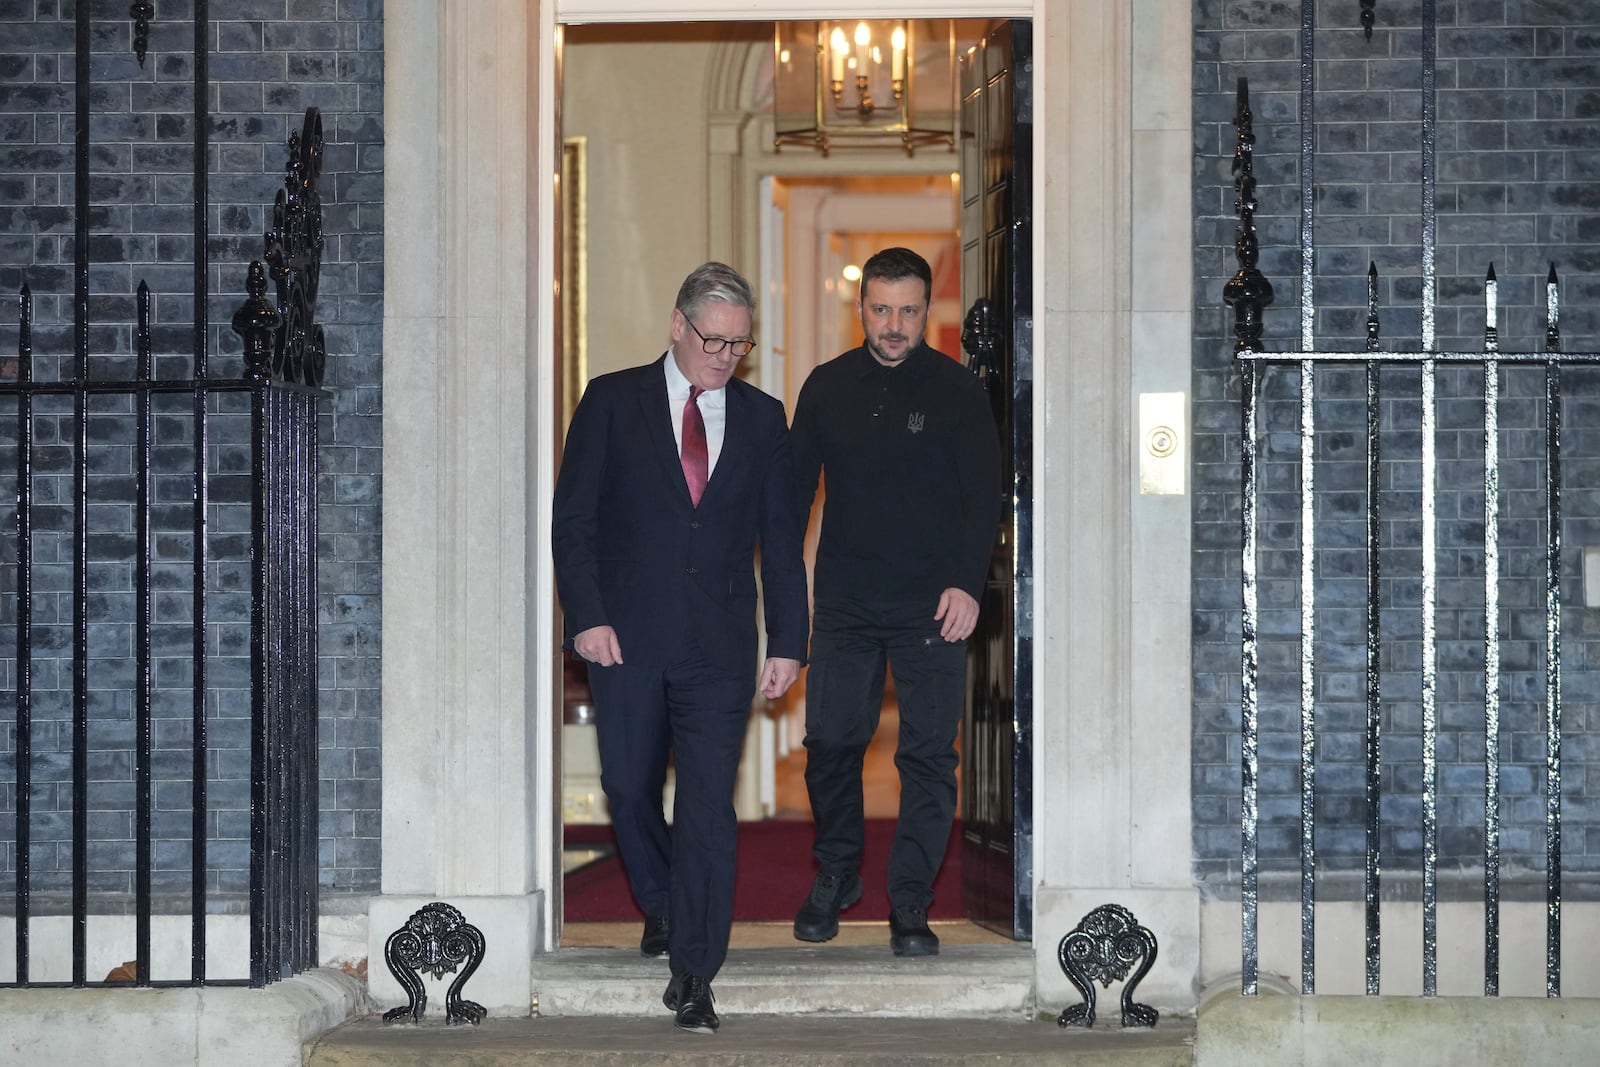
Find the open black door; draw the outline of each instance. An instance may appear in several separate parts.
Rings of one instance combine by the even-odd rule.
[[[1004,513],[977,629],[969,646],[969,695],[963,730],[962,831],[963,905],[972,921],[1020,940],[1032,938],[1032,702],[1031,265],[1031,24],[1024,21],[999,22],[961,62],[961,219],[964,320],[962,342],[968,364],[985,379],[1002,440]]]

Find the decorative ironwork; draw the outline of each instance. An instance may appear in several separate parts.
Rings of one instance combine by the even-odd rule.
[[[1375,22],[1375,0],[1360,0],[1360,20],[1365,38],[1369,41],[1372,39]]]
[[[133,21],[133,47],[139,63],[143,68],[147,54],[149,39],[150,21],[155,15],[154,4],[141,0],[132,4],[129,10],[129,16]]]
[[[49,609],[70,636],[70,653],[52,646],[46,659],[71,675],[71,825],[71,972],[73,986],[90,986],[86,934],[89,924],[91,726],[98,725],[89,682],[106,658],[89,638],[101,610],[90,606],[90,568],[123,565],[132,575],[125,617],[133,623],[132,645],[117,661],[131,663],[128,752],[132,790],[125,809],[133,828],[131,903],[134,956],[125,971],[134,984],[151,985],[152,926],[169,870],[158,862],[154,720],[156,680],[154,563],[158,508],[176,523],[183,517],[159,481],[188,475],[192,565],[191,668],[193,776],[184,784],[164,761],[160,781],[180,790],[188,784],[193,834],[189,845],[190,985],[207,985],[207,921],[216,873],[206,856],[217,808],[208,801],[207,776],[217,764],[205,730],[218,688],[207,680],[219,624],[248,624],[250,645],[250,762],[249,983],[257,988],[316,966],[317,952],[317,422],[318,391],[270,379],[272,340],[284,318],[267,297],[266,267],[254,263],[248,300],[234,320],[246,342],[251,374],[214,378],[207,367],[209,280],[207,245],[208,42],[211,35],[206,0],[194,0],[194,341],[192,378],[155,377],[150,288],[138,285],[133,336],[136,369],[132,376],[96,376],[90,281],[89,187],[93,85],[91,4],[79,3],[74,13],[75,65],[74,212],[71,346],[43,381],[34,378],[32,291],[21,287],[17,359],[0,361],[0,398],[7,398],[8,447],[15,446],[15,516],[14,575],[3,627],[15,626],[15,787],[15,969],[6,986],[39,985],[31,956],[32,826],[37,820],[35,681],[35,588],[68,593],[68,605]],[[208,425],[223,394],[250,398],[250,601],[220,609],[210,554],[219,540],[207,527],[210,470],[218,455]],[[109,449],[129,469],[133,536],[123,545],[91,536],[89,487]],[[182,473],[175,459],[156,460],[159,420],[169,420],[192,435],[194,467]],[[71,507],[70,521],[48,520],[61,543],[35,559],[40,501]],[[70,446],[61,470],[37,469],[34,442],[45,434]],[[193,396],[192,422],[152,403],[157,394]],[[117,412],[118,432],[107,441],[99,424],[100,412]],[[314,185],[317,160],[289,165]],[[138,3],[129,13],[136,19],[153,17],[154,5]],[[71,495],[40,478],[68,479]],[[39,397],[70,397],[70,408],[55,399],[36,408]],[[315,279],[316,263],[293,268]],[[70,590],[57,588],[69,567]]]
[[[326,347],[322,328],[315,320],[323,243],[321,196],[317,185],[322,165],[324,141],[320,113],[315,107],[306,109],[303,129],[289,138],[289,156],[283,188],[278,191],[273,210],[273,227],[267,231],[265,259],[277,289],[277,306],[285,321],[275,344],[270,372],[275,379],[314,386],[320,385],[324,374]]]
[[[234,314],[231,325],[233,330],[243,338],[245,365],[250,374],[256,375],[268,373],[273,356],[270,350],[274,345],[284,318],[277,308],[265,298],[266,286],[266,272],[261,260],[252,260],[249,265],[246,286],[247,298]]]
[[[1059,1026],[1092,1027],[1095,1020],[1096,996],[1093,983],[1098,980],[1107,989],[1113,980],[1125,979],[1136,961],[1139,966],[1132,978],[1125,982],[1121,996],[1121,1022],[1124,1027],[1155,1027],[1160,1013],[1151,1006],[1132,1000],[1135,989],[1154,964],[1159,949],[1153,932],[1140,924],[1129,910],[1117,904],[1105,904],[1091,911],[1058,945],[1058,961],[1064,973],[1084,998],[1084,1003],[1071,1005],[1062,1011],[1057,1020]]]
[[[997,358],[1000,354],[1002,340],[998,319],[993,301],[987,297],[981,297],[972,304],[963,320],[960,342],[963,350],[968,357],[968,367],[986,381],[989,375],[998,370]]]
[[[1235,209],[1240,219],[1235,238],[1235,251],[1239,269],[1224,287],[1224,300],[1235,312],[1235,354],[1259,349],[1262,332],[1262,314],[1264,307],[1272,303],[1274,296],[1271,284],[1258,268],[1259,244],[1253,221],[1258,205],[1255,195],[1256,181],[1253,174],[1253,116],[1249,106],[1247,78],[1239,77],[1237,85],[1237,102],[1234,123],[1237,133],[1237,143],[1232,165],[1236,192]]]
[[[467,1022],[478,1025],[488,1014],[480,1004],[461,998],[461,990],[483,960],[485,941],[480,931],[467,922],[456,908],[441,902],[433,902],[414,913],[401,928],[390,935],[385,944],[385,960],[390,970],[408,994],[409,1004],[384,1013],[384,1022],[392,1022],[408,1018],[418,1024],[426,1008],[427,996],[420,974],[429,973],[437,980],[465,965],[447,991],[445,1003],[447,1025]]]

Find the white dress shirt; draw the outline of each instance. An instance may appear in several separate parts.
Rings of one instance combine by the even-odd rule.
[[[716,466],[725,436],[726,416],[726,389],[702,392],[697,401],[706,430],[708,462],[707,471],[708,481]],[[664,363],[666,386],[673,431],[679,454],[682,454],[682,426],[684,406],[689,396],[691,384],[678,368],[674,355],[670,348]]]

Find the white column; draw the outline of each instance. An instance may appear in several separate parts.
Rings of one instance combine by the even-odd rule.
[[[384,940],[420,906],[438,899],[456,907],[485,934],[489,953],[465,993],[496,1012],[528,1012],[530,957],[538,940],[541,908],[535,852],[536,781],[530,695],[529,440],[543,420],[533,404],[530,316],[530,161],[534,158],[535,8],[517,0],[397,0],[385,8],[386,85],[384,390],[382,891],[369,913],[369,979],[381,1004],[404,1000],[382,957]]]
[[[1105,903],[1124,904],[1161,942],[1157,966],[1138,989],[1138,999],[1168,1008],[1192,1006],[1198,962],[1198,898],[1191,873],[1188,628],[1188,497],[1140,497],[1136,411],[1139,391],[1188,391],[1189,183],[1170,179],[1189,170],[1189,11],[1179,0],[1047,0],[1035,28],[1036,262],[1042,294],[1035,359],[1036,445],[1035,941],[1041,1011],[1078,999],[1055,961],[1055,946],[1092,908]]]

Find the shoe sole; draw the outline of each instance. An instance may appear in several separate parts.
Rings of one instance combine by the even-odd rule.
[[[831,940],[838,934],[839,926],[836,913],[835,919],[831,927],[821,930],[810,928],[803,932],[797,923],[794,929],[794,935],[796,939],[812,943],[821,943]],[[863,895],[864,890],[858,880],[853,895],[847,894],[846,899],[842,900],[837,911],[842,912],[860,901]]]
[[[939,943],[930,943],[917,939],[911,939],[907,941],[897,941],[892,938],[891,943],[892,951],[895,956],[905,958],[935,956],[939,954]]]
[[[717,1028],[707,1025],[686,1025],[675,1022],[675,1027],[682,1032],[709,1036],[717,1033]]]

